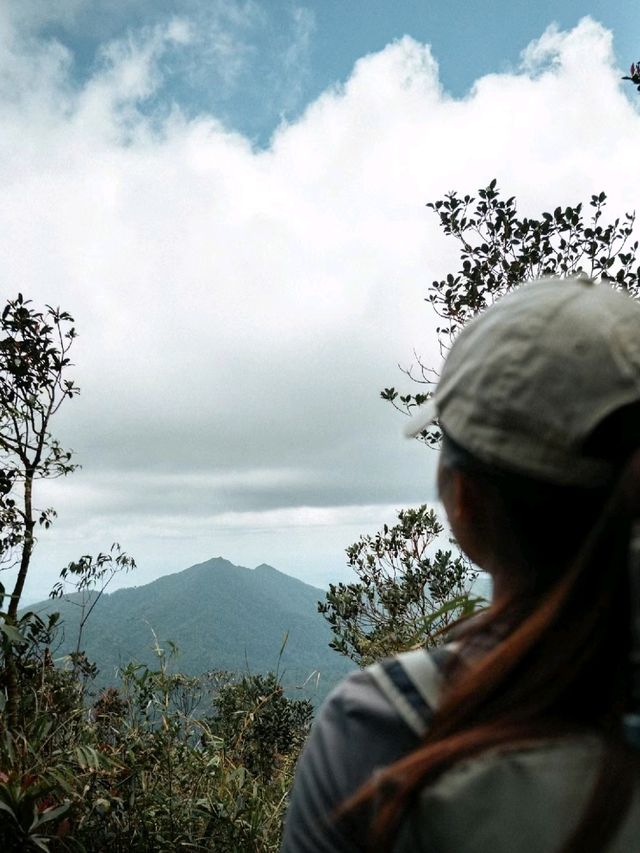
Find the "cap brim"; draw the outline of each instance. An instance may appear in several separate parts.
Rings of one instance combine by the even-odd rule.
[[[404,433],[406,437],[413,438],[422,432],[436,420],[438,414],[436,400],[432,397],[418,408],[416,412],[411,418],[404,428]]]

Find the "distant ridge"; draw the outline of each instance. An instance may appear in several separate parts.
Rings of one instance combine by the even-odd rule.
[[[161,645],[170,639],[181,651],[174,668],[191,675],[217,669],[245,672],[264,672],[278,669],[289,692],[306,683],[303,693],[317,701],[354,665],[327,647],[332,635],[324,619],[317,612],[315,604],[324,597],[324,592],[263,563],[253,569],[237,566],[219,556],[138,587],[124,588],[103,596],[85,626],[81,647],[100,670],[99,685],[117,684],[117,670],[133,660],[156,667],[157,660],[152,650],[155,635]],[[62,642],[53,657],[59,658],[75,648],[80,616],[77,594],[57,600],[40,602],[28,608],[39,613],[60,612],[64,628]],[[280,660],[279,653],[286,635],[287,641]]]

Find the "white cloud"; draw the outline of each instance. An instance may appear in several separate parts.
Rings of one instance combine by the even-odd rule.
[[[3,17],[13,26],[28,32],[35,30],[52,23],[71,25],[88,5],[88,0],[22,0],[15,2],[8,0],[3,6]]]
[[[432,498],[433,457],[400,440],[400,423],[377,398],[380,387],[402,383],[395,364],[411,362],[413,348],[435,361],[434,322],[422,300],[429,282],[456,264],[455,247],[442,237],[424,203],[453,188],[470,192],[494,177],[532,213],[606,189],[614,212],[633,208],[640,189],[636,149],[640,119],[612,59],[610,34],[588,18],[568,34],[551,29],[524,52],[522,69],[481,78],[464,101],[443,94],[431,50],[407,37],[359,61],[345,85],[326,92],[296,121],[279,127],[270,147],[260,152],[208,114],[189,120],[176,105],[160,113],[144,111],[162,81],[162,52],[195,43],[189,22],[174,20],[105,47],[95,74],[82,86],[73,81],[71,53],[54,41],[22,39],[5,27],[4,77],[16,85],[0,87],[0,248],[4,291],[60,304],[75,314],[80,334],[75,356],[83,397],[69,404],[58,425],[86,469],[55,492],[62,517],[38,560],[42,572],[84,550],[99,550],[116,538],[152,570],[169,570],[220,552],[242,562],[277,562],[294,541],[272,513],[328,513],[323,536],[301,534],[319,525],[296,524],[295,561],[301,574],[312,565],[315,581],[339,567],[341,550],[355,538],[334,523],[347,506],[380,506],[379,523],[389,521],[388,508]],[[191,530],[188,517],[196,518],[198,554],[181,554],[153,543],[152,529],[174,530],[182,548]]]

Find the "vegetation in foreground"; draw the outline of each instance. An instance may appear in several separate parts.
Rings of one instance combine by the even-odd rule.
[[[286,698],[275,674],[237,677],[220,671],[193,678],[172,670],[172,651],[157,647],[157,668],[132,664],[123,671],[121,687],[104,690],[92,704],[86,699],[93,668],[80,653],[69,669],[56,668],[48,651],[54,628],[32,615],[24,617],[11,640],[20,685],[19,728],[11,732],[4,725],[0,747],[0,848],[4,851],[89,851],[93,853],[162,853],[172,851],[275,851],[279,848],[283,813],[295,763],[311,719],[312,707],[308,701]]]

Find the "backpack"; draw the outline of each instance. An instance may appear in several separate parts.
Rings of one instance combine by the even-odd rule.
[[[414,806],[404,820],[393,853],[536,853],[557,853],[570,835],[586,806],[600,765],[603,744],[595,734],[556,741],[489,750],[478,757],[462,760],[419,794]],[[413,650],[379,662],[368,668],[376,685],[409,728],[419,737],[425,736],[438,705],[444,684],[446,667],[456,653],[456,643],[434,650]],[[607,846],[606,853],[635,853],[640,850],[640,782],[629,811],[616,836]]]

